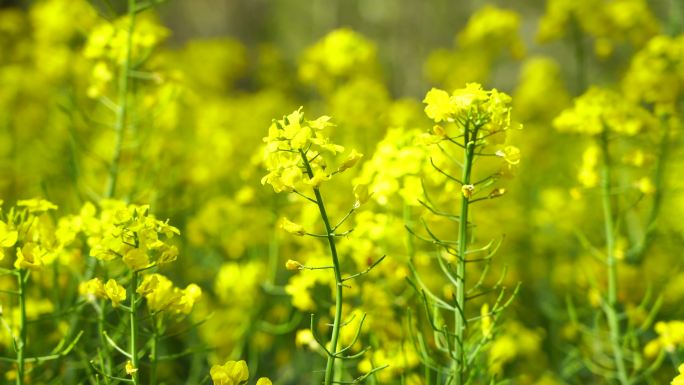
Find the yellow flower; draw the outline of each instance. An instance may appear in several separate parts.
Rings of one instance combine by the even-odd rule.
[[[449,121],[454,117],[452,116],[456,111],[456,107],[452,102],[451,98],[447,92],[443,90],[432,88],[426,95],[423,102],[427,104],[425,108],[425,114],[436,122]]]
[[[583,152],[581,167],[578,175],[578,179],[581,185],[586,188],[592,188],[597,186],[599,181],[599,176],[596,170],[599,161],[600,149],[596,145],[591,145]]]
[[[104,290],[106,295],[112,302],[113,307],[118,307],[120,303],[126,299],[127,294],[125,288],[117,283],[114,279],[109,279],[104,286]]]
[[[106,297],[105,289],[103,284],[98,277],[93,279],[83,282],[79,285],[79,294],[86,296],[92,296],[100,298]]]
[[[650,178],[646,177],[642,177],[644,178],[639,179],[636,184],[637,187],[640,192],[646,195],[650,195],[656,192],[656,188]]]
[[[671,385],[684,385],[684,364],[682,364],[678,366],[679,375],[674,378],[671,382]]]
[[[238,385],[242,382],[247,381],[249,376],[249,371],[245,361],[241,360],[242,361],[229,361],[222,365],[213,365],[210,370],[210,375],[215,385]]]
[[[495,89],[485,91],[479,83],[467,83],[465,87],[454,91],[451,96],[445,91],[433,88],[427,93],[423,102],[427,104],[425,108],[425,114],[436,122],[445,121],[459,123],[461,129],[465,126],[473,127],[478,126],[479,135],[490,134],[510,129],[511,101],[510,96]]]
[[[276,192],[287,192],[305,187],[318,187],[321,182],[331,179],[324,159],[320,152],[325,151],[333,154],[343,151],[343,147],[332,143],[323,131],[332,125],[328,116],[320,117],[313,121],[304,119],[301,108],[280,120],[274,121],[269,128],[268,136],[263,139],[266,144],[263,161],[269,173],[260,180],[262,184],[270,184]],[[310,170],[305,167],[304,157],[306,157]],[[310,172],[313,177],[308,177]]]
[[[135,271],[147,266],[150,262],[146,252],[139,248],[132,248],[123,256],[123,261],[130,269]]]
[[[346,170],[355,166],[358,162],[364,155],[358,152],[354,149],[352,149],[352,150],[348,157],[339,167],[337,171],[338,173]]]
[[[137,372],[139,368],[135,368],[130,360],[129,359],[126,363],[125,368],[126,374],[131,375]]]
[[[366,184],[356,184],[353,188],[354,198],[355,196],[355,201],[354,206],[358,208],[359,207],[364,204],[369,200],[372,195],[372,193],[369,194],[368,185]]]
[[[18,236],[18,232],[15,230],[9,230],[8,225],[4,222],[0,220],[0,260],[4,259],[5,252],[3,248],[8,248],[14,246],[17,240]]]
[[[141,295],[146,296],[153,292],[159,284],[159,280],[157,274],[152,274],[150,275],[146,275],[141,283],[137,289],[136,292]]]
[[[490,312],[489,305],[486,303],[482,305],[480,313],[481,317],[481,327],[482,333],[485,338],[490,338],[492,335],[493,324],[492,319]]]
[[[559,131],[593,135],[599,134],[606,130],[631,136],[635,135],[644,129],[655,125],[654,117],[647,111],[636,104],[631,103],[620,94],[614,91],[597,87],[592,87],[582,95],[575,99],[572,107],[562,111],[560,115],[554,119],[553,126]]]
[[[262,377],[261,379],[260,377],[256,383],[256,385],[272,385],[272,381],[268,378]]]
[[[291,234],[299,236],[302,236],[306,234],[306,232],[302,225],[300,225],[291,221],[287,218],[283,217],[280,222],[279,227],[285,231]]]
[[[521,158],[520,151],[518,147],[508,145],[502,150],[496,151],[496,155],[502,158],[510,165],[519,165]]]
[[[26,207],[30,213],[38,213],[45,212],[49,210],[55,210],[59,207],[47,200],[37,199],[31,199],[29,200],[20,200],[16,203],[18,207]]]
[[[671,353],[675,351],[678,347],[684,346],[684,321],[676,321],[661,321],[656,323],[654,328],[658,336],[655,340],[650,341],[644,348],[644,355],[651,358],[656,356],[659,352],[664,351]]]
[[[463,185],[461,189],[462,194],[465,198],[469,198],[472,197],[473,193],[474,193],[475,189],[474,185],[470,184],[466,185]]]
[[[15,260],[14,267],[18,269],[28,269],[36,271],[42,269],[43,265],[43,258],[46,253],[36,244],[32,242],[27,242],[21,249],[17,247],[17,259]]]
[[[202,290],[198,285],[194,284],[190,284],[182,291],[181,296],[176,306],[174,306],[174,311],[178,313],[185,314],[189,314],[192,310],[196,302],[198,302],[202,296]]]
[[[292,270],[290,271],[299,270],[302,266],[303,265],[299,262],[291,259],[288,259],[285,265],[287,270]]]

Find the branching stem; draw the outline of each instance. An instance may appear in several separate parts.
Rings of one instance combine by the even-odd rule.
[[[313,189],[317,206],[324,224],[332,260],[335,279],[335,310],[330,347],[326,365],[324,381],[324,385],[332,385],[334,381],[335,361],[342,317],[343,285],[343,281],[338,257],[336,247],[334,233],[328,216],[326,210],[322,196],[318,187],[314,187]],[[311,180],[314,176],[310,163],[305,152],[300,150],[300,154],[307,174]]]
[[[610,192],[612,176],[611,175],[611,161],[607,137],[608,133],[605,130],[600,137],[600,141],[603,158],[602,181],[601,185],[602,191],[602,196],[606,242],[606,261],[608,276],[608,282],[607,305],[605,308],[610,335],[610,339],[617,373],[617,378],[621,385],[629,385],[630,383],[625,365],[621,342],[621,334],[617,311],[617,260],[615,254],[615,229],[612,197]]]

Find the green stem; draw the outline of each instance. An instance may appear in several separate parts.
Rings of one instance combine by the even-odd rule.
[[[137,271],[133,271],[132,274],[129,291],[131,296],[129,305],[130,309],[130,346],[131,364],[136,369],[139,369],[138,360],[137,339],[138,335],[137,300],[138,274]],[[138,385],[139,381],[139,377],[138,370],[136,370],[131,374],[134,385]]]
[[[616,366],[617,374],[618,379],[621,385],[629,385],[630,383],[626,369],[621,344],[621,334],[617,311],[617,260],[615,256],[615,229],[613,207],[611,196],[611,161],[607,137],[608,133],[604,130],[600,138],[600,142],[603,155],[602,184],[601,182],[606,242],[606,260],[608,275],[608,287],[606,313],[609,329],[614,361]]]
[[[25,347],[27,339],[26,316],[26,279],[27,277],[25,269],[19,269],[17,274],[18,280],[18,292],[20,312],[20,333],[19,342],[17,345],[17,365],[18,367],[16,381],[17,385],[23,385],[25,378]]]
[[[464,343],[464,339],[466,328],[465,312],[466,300],[465,296],[466,262],[466,258],[468,239],[467,229],[468,223],[469,201],[469,197],[461,192],[461,202],[458,241],[458,260],[456,278],[456,300],[457,308],[454,313],[455,321],[455,339],[454,344],[455,348],[456,364],[452,375],[456,385],[460,385],[464,383],[465,368],[464,363],[465,354]],[[472,134],[471,138],[468,124],[464,129],[464,158],[461,182],[462,180],[463,185],[470,185],[471,181],[471,173],[473,164],[477,127]]]
[[[131,67],[131,57],[133,33],[134,32],[136,11],[136,0],[128,0],[128,11],[129,23],[127,39],[123,63],[122,62],[118,80],[118,103],[116,113],[116,118],[114,128],[115,133],[114,150],[109,167],[109,172],[105,194],[105,198],[111,198],[115,195],[119,169],[123,141],[125,134],[126,125],[128,113],[128,100],[129,82]]]
[[[342,276],[334,236],[326,210],[322,196],[318,187],[314,187],[313,189],[317,206],[324,224],[332,260],[336,286],[335,295],[335,312],[330,347],[325,372],[324,385],[333,385],[335,367],[335,355],[336,355],[342,315],[343,287]],[[304,152],[300,149],[300,154],[304,164],[307,174],[310,179],[314,177],[308,158]]]
[[[159,330],[159,322],[156,315],[154,315],[152,320],[153,328],[153,332],[151,344],[150,358],[151,362],[150,369],[150,376],[149,385],[156,385],[157,381],[158,354]]]
[[[105,324],[104,311],[105,301],[101,300],[100,305],[97,309],[98,313],[98,329],[100,345],[98,352],[101,361],[102,367],[103,372],[108,375],[111,375],[112,370],[111,363],[111,357],[109,353],[109,345],[105,338]],[[108,377],[104,377],[105,383],[109,383]]]

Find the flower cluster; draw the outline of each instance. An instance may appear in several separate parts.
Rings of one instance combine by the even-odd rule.
[[[549,0],[546,4],[546,12],[540,22],[537,38],[541,41],[556,40],[573,33],[573,29],[578,29],[594,38],[594,51],[600,57],[606,57],[612,55],[617,45],[627,43],[639,48],[651,37],[658,33],[660,26],[658,21],[645,0],[603,0],[599,1],[585,0]]]
[[[651,39],[646,46],[633,56],[628,70],[622,82],[623,89],[628,98],[636,102],[652,103],[671,108],[676,106],[677,98],[681,96],[684,85],[684,34],[674,37],[659,35]]]
[[[304,119],[304,115],[301,108],[280,120],[274,120],[269,129],[269,135],[263,139],[266,144],[264,161],[269,173],[261,179],[262,184],[270,184],[276,192],[301,190],[303,186],[317,187],[324,181],[329,180],[333,174],[341,172],[354,166],[363,155],[353,150],[335,171],[331,172],[328,168],[323,152],[334,154],[344,151],[342,146],[331,143],[324,130],[332,126],[329,116],[322,116],[313,121]]]
[[[57,209],[57,206],[46,200],[32,199],[18,201],[16,206],[4,213],[2,209],[2,203],[0,199],[0,260],[4,259],[8,254],[12,254],[10,249],[15,247],[15,259],[13,264],[16,269],[25,269],[37,271],[41,270],[45,264],[50,263],[59,256],[62,246],[55,238],[53,230],[54,226],[46,212]]]
[[[130,17],[124,17],[112,22],[104,22],[96,26],[89,35],[83,53],[86,58],[93,60],[93,64],[91,72],[91,82],[87,92],[88,97],[95,98],[105,95],[115,77],[116,71],[116,66],[121,65],[130,57],[140,61],[149,56],[152,50],[156,47],[169,35],[169,31],[151,19],[143,18],[136,20],[136,25],[131,40],[132,45],[128,46],[129,32],[131,21]]]
[[[228,361],[222,365],[213,365],[210,370],[210,375],[214,384],[215,385],[242,385],[246,384],[249,377],[249,370],[245,361],[241,360],[242,361]],[[263,377],[257,380],[256,385],[273,385],[270,379]]]
[[[148,306],[152,312],[164,312],[170,314],[189,314],[195,304],[202,297],[202,290],[197,284],[189,284],[185,289],[181,289],[174,286],[172,281],[160,274],[149,274],[144,277],[136,292],[146,298]]]
[[[556,129],[562,132],[571,132],[589,135],[597,135],[607,131],[632,136],[655,125],[654,117],[646,110],[635,104],[628,101],[618,92],[603,88],[592,87],[582,95],[574,100],[574,106],[561,112],[559,116],[554,119],[553,124]]]
[[[654,329],[658,336],[657,338],[649,342],[644,348],[644,354],[648,357],[655,357],[661,352],[665,352],[672,353],[684,345],[684,321],[679,321],[675,320],[666,322],[662,321],[656,323]]]
[[[64,217],[59,221],[57,230],[58,238],[64,240],[68,246],[77,246],[78,234],[83,234],[90,251],[90,256],[103,261],[120,261],[132,272],[136,273],[174,261],[178,255],[178,248],[168,242],[180,232],[176,227],[169,225],[168,221],[161,221],[149,212],[149,206],[129,205],[117,200],[106,200],[99,203],[99,209],[89,202],[84,205],[79,215]],[[200,298],[202,293],[200,287],[192,283],[184,289],[176,288],[169,279],[160,274],[145,274],[136,290],[137,294],[143,296],[152,312],[162,312],[170,314],[189,314],[195,304]],[[82,283],[79,288],[81,295],[93,298],[105,298],[111,300],[113,306],[118,307],[127,297],[126,289],[113,278],[104,283],[97,277]]]
[[[474,139],[482,138],[511,129],[511,97],[494,89],[485,91],[479,83],[468,83],[465,88],[455,90],[452,94],[442,90],[433,88],[426,95],[423,102],[427,104],[425,108],[426,115],[436,122],[457,122],[461,128],[470,124],[470,128],[477,129],[479,137]],[[447,134],[437,126],[434,133],[438,136],[443,136]]]
[[[375,70],[376,62],[376,49],[375,45],[356,32],[343,27],[332,32],[319,42],[311,47],[304,53],[299,69],[299,77],[303,82],[314,84],[324,92],[331,90],[338,80],[353,77],[372,75]]]
[[[77,233],[82,232],[86,237],[87,243],[90,248],[90,256],[105,261],[109,261],[120,258],[123,263],[130,269],[135,271],[148,267],[152,264],[160,265],[175,261],[178,255],[178,250],[176,246],[169,243],[172,238],[180,233],[176,227],[169,225],[167,221],[157,220],[149,211],[149,206],[128,205],[120,201],[112,200],[101,201],[99,213],[93,204],[87,203],[83,206],[80,215],[64,218],[59,224],[58,232],[62,238],[75,240]]]

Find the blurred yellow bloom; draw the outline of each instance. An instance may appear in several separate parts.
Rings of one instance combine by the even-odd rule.
[[[376,60],[376,48],[374,44],[359,34],[348,28],[341,28],[331,32],[305,51],[299,67],[299,77],[302,81],[313,85],[323,92],[330,92],[336,85],[338,80],[356,77],[371,77],[375,74]]]
[[[93,296],[99,298],[103,298],[107,296],[105,289],[103,284],[99,278],[93,278],[93,279],[83,282],[79,285],[79,293],[84,296]]]
[[[155,290],[159,284],[159,278],[155,273],[150,275],[146,275],[138,287],[136,291],[139,295],[147,296]]]
[[[582,161],[580,170],[578,174],[578,179],[581,185],[586,188],[592,188],[597,186],[599,182],[599,176],[597,171],[597,167],[599,163],[600,151],[599,147],[594,145],[590,145],[585,150],[582,156]]]
[[[272,381],[268,378],[262,377],[257,380],[256,385],[272,385]]]
[[[650,195],[656,192],[656,188],[651,179],[647,177],[644,177],[639,179],[636,183],[638,190],[642,193],[646,195]]]
[[[174,286],[172,281],[160,274],[150,274],[145,276],[140,286],[138,287],[137,292],[141,294],[146,298],[148,306],[153,312],[165,312],[173,314],[189,314],[192,310],[194,306],[200,299],[202,295],[202,290],[198,285],[192,284],[188,285],[185,289],[181,289]]]
[[[130,269],[135,271],[147,266],[150,262],[146,252],[139,248],[131,248],[123,257],[123,261]]]
[[[432,88],[426,95],[423,102],[427,104],[425,108],[425,114],[436,122],[447,121],[451,120],[454,117],[452,116],[456,111],[456,106],[452,101],[450,96],[446,91],[434,88]]]
[[[291,234],[299,236],[305,236],[306,232],[303,226],[298,224],[291,221],[288,218],[284,217],[280,220],[279,228]]]
[[[315,339],[310,329],[301,329],[297,331],[295,338],[295,345],[299,347],[305,347],[311,350],[315,350],[319,347],[318,343]]]
[[[14,246],[17,241],[18,236],[18,232],[15,230],[9,230],[9,226],[4,222],[0,220],[0,260],[4,259],[5,253],[4,248],[8,248]]]
[[[680,364],[678,368],[679,374],[671,381],[671,385],[684,385],[684,364]]]
[[[496,151],[496,155],[502,158],[510,165],[517,165],[520,163],[521,157],[519,148],[509,145],[502,150]]]
[[[653,116],[647,111],[638,105],[631,103],[622,95],[612,90],[592,86],[589,90],[574,100],[574,106],[565,110],[553,120],[553,126],[558,130],[564,132],[570,132],[591,135],[596,135],[601,133],[605,130],[632,136],[656,124]]]
[[[338,168],[337,172],[342,172],[350,168],[354,167],[363,156],[364,155],[358,152],[354,149],[353,148],[351,152],[348,156]]]
[[[661,321],[656,323],[654,328],[658,336],[658,337],[647,344],[644,349],[644,353],[647,357],[652,358],[658,355],[662,351],[672,353],[676,351],[679,347],[684,346],[684,321],[676,321]]]
[[[356,184],[353,188],[353,192],[355,199],[354,207],[359,207],[364,204],[369,200],[372,193],[369,193],[368,186],[367,184]]]
[[[492,336],[493,324],[492,315],[491,317],[489,305],[486,303],[481,306],[480,312],[480,318],[482,335],[486,338],[490,338]]]
[[[46,253],[40,246],[32,242],[26,242],[22,248],[17,248],[17,259],[15,260],[14,267],[18,269],[28,269],[36,271],[41,270],[43,267],[44,262],[43,259]]]
[[[291,259],[288,259],[285,265],[287,270],[292,270],[290,271],[299,270],[302,266],[303,265],[299,262]]]
[[[104,290],[106,295],[112,302],[113,307],[118,307],[121,302],[125,300],[127,296],[126,289],[122,286],[117,283],[114,279],[109,279],[104,286]]]
[[[18,207],[23,207],[27,208],[30,213],[38,213],[45,212],[49,210],[55,210],[59,207],[47,200],[39,199],[31,199],[27,200],[20,200],[16,203]]]
[[[210,375],[215,385],[238,385],[245,381],[247,381],[249,376],[249,370],[245,361],[241,360],[242,361],[229,361],[222,365],[213,365],[210,370]]]

